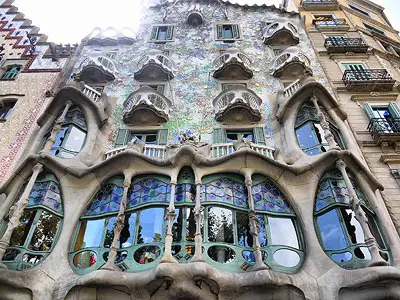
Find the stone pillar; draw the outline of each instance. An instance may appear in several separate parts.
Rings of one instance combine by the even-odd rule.
[[[360,223],[364,234],[365,242],[371,254],[371,262],[369,265],[370,267],[375,266],[386,266],[389,264],[380,256],[376,241],[369,228],[368,223],[368,219],[365,212],[362,208],[361,203],[349,178],[348,174],[346,170],[346,166],[345,162],[341,159],[336,161],[336,166],[341,173],[345,181],[348,190],[350,195],[350,205],[355,215],[356,220]]]
[[[12,234],[15,228],[19,226],[20,219],[27,204],[29,200],[29,196],[35,182],[38,176],[43,170],[43,164],[38,163],[32,168],[33,172],[29,180],[28,184],[27,184],[23,193],[20,198],[10,209],[9,217],[10,217],[6,230],[0,241],[0,268],[7,268],[7,266],[1,262],[3,258],[7,248],[9,245]]]
[[[123,231],[125,220],[125,213],[127,198],[128,191],[131,185],[132,176],[131,173],[126,172],[124,175],[124,188],[123,195],[121,201],[119,210],[114,226],[114,235],[112,243],[110,247],[108,258],[106,263],[101,269],[113,271],[117,271],[121,270],[115,265],[115,259],[117,255],[118,243],[120,236],[122,229]]]
[[[201,231],[201,222],[203,215],[203,208],[200,201],[201,199],[201,188],[202,184],[201,181],[197,181],[196,184],[196,194],[195,215],[196,226],[195,241],[195,253],[190,262],[205,262],[205,258],[203,253],[202,250],[202,239],[203,239]]]
[[[70,108],[73,104],[72,100],[68,100],[64,109],[60,117],[56,120],[56,124],[54,125],[52,129],[49,137],[46,142],[44,147],[41,152],[48,153],[49,153],[54,144],[56,136],[62,128],[61,125],[64,121],[67,113]]]
[[[254,206],[254,201],[252,193],[252,183],[251,174],[246,174],[246,185],[248,193],[249,217],[250,232],[253,238],[253,245],[255,261],[255,264],[249,268],[249,271],[256,271],[261,270],[268,269],[267,265],[263,261],[262,255],[261,248],[258,238],[258,234],[260,230],[259,225]]]
[[[178,263],[178,261],[173,257],[172,252],[172,247],[173,237],[172,232],[173,222],[176,216],[175,211],[175,204],[174,206],[175,199],[175,195],[176,181],[171,181],[171,193],[170,202],[168,207],[167,218],[168,222],[167,233],[165,239],[165,251],[160,263]]]
[[[319,120],[322,127],[324,131],[324,134],[329,146],[329,150],[341,150],[339,146],[337,144],[331,131],[330,132],[329,124],[326,120],[325,116],[321,110],[318,104],[318,98],[314,95],[311,99],[317,111]]]

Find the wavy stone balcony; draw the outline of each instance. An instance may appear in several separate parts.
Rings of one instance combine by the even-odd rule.
[[[138,124],[145,125],[158,125],[165,122],[169,121],[169,114],[172,104],[170,100],[150,87],[144,86],[134,92],[125,100],[124,104],[124,111],[123,120],[126,124],[130,124],[134,125]]]
[[[323,31],[345,31],[349,30],[350,26],[347,22],[346,19],[338,18],[328,18],[320,17],[322,18],[317,18],[313,20],[313,24],[315,24],[316,29]]]
[[[342,79],[346,87],[349,91],[356,92],[385,92],[392,91],[395,81],[391,76],[386,69],[366,69],[362,70],[346,70],[343,75]]]
[[[259,121],[261,118],[260,107],[261,109],[262,100],[252,91],[243,86],[238,85],[226,90],[221,93],[214,99],[213,104],[215,112],[215,119],[220,122],[229,123],[254,122]]]
[[[79,67],[78,72],[72,75],[75,80],[79,81],[83,81],[87,83],[107,83],[114,80],[117,69],[113,60],[104,56],[98,56],[96,57],[92,57],[84,60]]]
[[[160,51],[154,49],[148,51],[145,55],[141,57],[137,65],[137,70],[134,74],[134,79],[141,81],[164,81],[171,80],[174,76],[175,65],[173,61],[167,56]]]
[[[363,39],[359,38],[355,38],[333,37],[329,37],[325,39],[325,41],[324,45],[328,52],[329,53],[345,53],[349,52],[358,53],[366,53],[368,50],[368,46],[364,41]]]
[[[336,0],[303,0],[302,3],[302,5],[303,9],[308,10],[334,10],[338,9],[339,5],[338,1]]]
[[[311,65],[310,61],[307,56],[303,53],[296,47],[289,47],[274,60],[272,67],[273,71],[272,75],[275,77],[281,77],[286,76],[295,77],[303,75],[312,75]]]
[[[293,24],[289,22],[285,19],[277,19],[272,22],[264,27],[262,31],[263,31],[263,40],[264,44],[273,46],[282,45],[286,45],[291,46],[295,45],[299,43],[299,36],[297,28]]]
[[[214,70],[213,77],[217,79],[228,80],[232,80],[249,79],[253,77],[252,63],[250,59],[243,53],[239,50],[235,48],[229,48],[222,54],[218,58],[213,61],[213,68]]]

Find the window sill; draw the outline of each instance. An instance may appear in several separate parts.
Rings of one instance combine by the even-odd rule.
[[[7,121],[7,119],[5,118],[0,118],[0,123],[3,123]]]
[[[13,81],[17,78],[0,78],[0,81]]]

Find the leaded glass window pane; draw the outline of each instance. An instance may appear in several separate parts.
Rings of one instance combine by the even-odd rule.
[[[232,212],[231,210],[219,207],[208,207],[208,237],[209,241],[216,242],[220,242],[233,243],[234,241],[233,227]]]
[[[162,235],[163,231],[164,213],[164,208],[152,208],[144,210],[140,211],[139,228],[137,242],[139,244],[144,243],[148,243],[161,242],[163,237]]]
[[[270,230],[271,238],[271,245],[283,245],[292,247],[299,248],[299,244],[295,227],[293,220],[288,218],[279,218],[268,216],[268,222]]]
[[[30,243],[29,249],[36,251],[50,251],[51,248],[61,221],[59,218],[52,214],[45,211],[43,211],[38,221]]]
[[[322,215],[317,217],[317,221],[320,233],[325,250],[340,250],[344,249],[348,247],[348,243],[344,234],[338,214],[336,208]]]
[[[286,199],[284,195],[276,186],[272,181],[269,180],[252,186],[252,191],[254,202],[255,209],[258,211],[266,211],[271,212],[282,213],[295,214]]]

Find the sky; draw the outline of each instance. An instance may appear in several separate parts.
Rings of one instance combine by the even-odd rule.
[[[58,0],[17,0],[13,3],[28,19],[32,20],[32,24],[41,28],[40,33],[45,34],[49,37],[47,41],[58,43],[78,43],[96,27],[104,28],[111,26],[121,29],[127,27],[134,29],[138,26],[141,6],[140,4],[141,0],[70,0],[66,1]],[[399,0],[372,0],[385,8],[385,12],[393,26],[397,29],[400,29],[400,18],[397,16],[400,10],[395,4],[399,5]],[[261,3],[265,1],[271,2],[273,0],[235,0],[238,2],[245,2],[247,1]],[[115,10],[109,4],[115,4]]]

